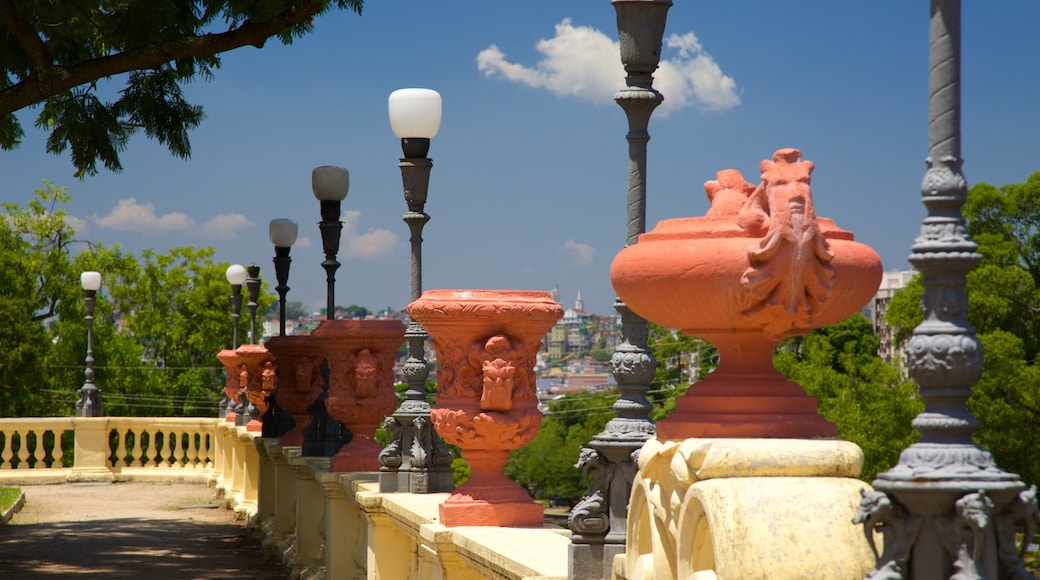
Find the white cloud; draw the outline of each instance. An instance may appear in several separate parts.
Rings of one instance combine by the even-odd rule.
[[[250,227],[254,225],[251,221],[242,214],[233,213],[231,214],[220,214],[205,222],[201,227],[200,233],[208,237],[226,239],[235,237],[239,229]]]
[[[575,269],[589,265],[593,262],[597,253],[596,249],[590,245],[572,240],[568,238],[558,252],[570,258],[568,268]]]
[[[106,216],[94,220],[97,225],[106,228],[121,231],[141,232],[152,231],[172,231],[185,230],[191,227],[194,222],[185,213],[173,212],[159,216],[155,215],[154,206],[150,203],[139,204],[135,198],[128,198],[118,202],[115,208]]]
[[[366,259],[379,257],[389,253],[401,243],[398,236],[390,230],[378,228],[362,233],[358,233],[361,212],[354,210],[344,211],[343,218],[344,225],[341,237],[341,247],[345,256],[349,258],[361,258]]]
[[[312,239],[308,236],[300,236],[294,245],[295,249],[306,249],[312,247],[313,243]]]
[[[598,103],[609,103],[624,84],[624,71],[620,62],[618,42],[592,27],[574,26],[569,18],[556,25],[554,38],[539,40],[535,47],[543,57],[533,68],[509,62],[503,52],[494,44],[477,55],[478,70],[486,76],[501,78],[533,87],[547,89],[555,94],[574,96]],[[740,105],[739,91],[734,80],[726,75],[700,44],[692,31],[683,35],[673,34],[664,40],[664,48],[674,51],[674,56],[663,58],[655,75],[655,87],[666,97],[659,110],[660,115],[692,106],[711,111],[721,111]]]
[[[188,234],[223,239],[234,238],[241,229],[254,226],[253,222],[240,213],[217,214],[200,225],[194,219],[182,212],[172,212],[157,216],[152,202],[140,203],[133,197],[119,201],[109,214],[93,220],[99,227],[128,232],[183,232]]]

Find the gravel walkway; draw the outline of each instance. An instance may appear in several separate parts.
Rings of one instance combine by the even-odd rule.
[[[262,555],[258,541],[247,537],[245,523],[223,508],[213,489],[201,484],[130,483],[21,486],[26,496],[25,505],[8,524],[0,527],[0,579],[63,578],[74,574],[78,578],[142,578],[151,580],[172,579],[272,579],[285,577],[276,562]]]

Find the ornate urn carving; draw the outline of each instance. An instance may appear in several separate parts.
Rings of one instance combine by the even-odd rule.
[[[247,431],[261,431],[262,425],[259,419],[260,415],[267,411],[267,398],[276,387],[276,369],[273,355],[263,345],[247,344],[239,347],[236,351],[240,361],[238,370],[239,380],[249,405],[247,409],[250,416],[247,423],[242,422],[242,418],[236,417],[237,425],[245,424]]]
[[[322,391],[321,363],[325,357],[324,351],[310,335],[273,336],[264,344],[275,357],[278,367],[278,390],[275,397],[278,409],[290,415],[295,425],[280,437],[280,441],[283,446],[300,446],[303,442],[303,430],[310,421],[308,406]]]
[[[236,351],[232,349],[223,349],[217,355],[218,359],[224,367],[225,371],[225,385],[223,390],[225,397],[219,404],[219,416],[229,422],[234,422],[236,414],[234,409],[239,399],[239,393],[241,389],[240,381],[240,372],[239,368],[241,361]]]
[[[837,322],[854,313],[874,295],[883,275],[880,259],[872,249],[855,241],[852,234],[837,227],[832,220],[815,216],[810,185],[813,163],[803,160],[798,149],[782,149],[760,164],[762,181],[757,187],[747,183],[737,170],[719,171],[716,180],[704,184],[712,207],[705,216],[665,220],[615,256],[610,275],[619,297],[635,312],[648,320],[711,341],[719,351],[719,367],[704,380],[692,385],[671,415],[657,423],[657,438],[730,437],[815,438],[836,436],[835,427],[817,412],[816,403],[800,385],[789,381],[772,366],[772,354],[779,340]]]
[[[329,415],[346,426],[353,434],[352,440],[341,448],[331,460],[330,467],[332,472],[355,471],[380,471],[378,456],[382,448],[373,438],[375,431],[386,417],[396,409],[398,398],[394,388],[393,367],[398,348],[404,343],[405,326],[398,320],[325,320],[311,335],[324,352],[329,362],[330,382],[326,407]]]
[[[533,368],[541,340],[563,313],[547,292],[492,290],[435,290],[426,292],[408,307],[409,314],[429,332],[439,365],[437,403],[430,413],[435,429],[445,441],[458,446],[471,468],[471,477],[440,506],[440,521],[447,526],[475,525],[496,526],[537,526],[543,522],[542,510],[519,485],[505,477],[503,469],[511,450],[521,447],[532,439],[540,428],[541,412],[537,409],[536,386]]]

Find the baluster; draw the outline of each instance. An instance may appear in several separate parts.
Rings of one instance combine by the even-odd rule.
[[[37,461],[36,453],[41,446],[40,435],[35,431],[27,431],[26,435],[24,438],[24,443],[23,447],[25,448],[27,454],[26,461],[26,468],[30,469],[35,468]],[[35,440],[35,444],[30,450],[28,443],[29,435],[33,435]]]
[[[16,431],[15,433],[19,439],[19,449],[17,455],[18,463],[17,469],[28,469],[29,467],[27,461],[28,457],[27,438],[25,434]]]
[[[213,434],[204,432],[200,434],[200,466],[203,468],[210,468],[213,464],[212,452],[213,448]]]
[[[176,432],[169,434],[172,441],[170,448],[170,459],[172,462],[171,467],[176,468],[183,468],[185,462],[182,460],[185,459],[187,454],[183,445],[182,442],[184,434],[181,432]]]
[[[188,435],[188,451],[186,454],[187,462],[187,466],[189,466],[193,469],[200,469],[199,452],[199,447],[197,442],[202,436],[197,432],[190,432]]]
[[[149,440],[149,444],[152,448],[150,453],[148,454],[154,464],[150,467],[163,468],[162,451],[165,446],[165,441],[162,442],[162,446],[160,448],[159,438],[163,437],[162,431],[158,429],[152,432],[152,439]]]
[[[168,432],[156,431],[156,437],[155,456],[157,468],[169,468],[168,456],[171,448],[170,441],[170,435]],[[159,441],[161,437],[161,444]]]
[[[51,452],[52,459],[51,468],[59,469],[63,467],[62,461],[64,454],[62,447],[62,439],[65,431],[54,431],[54,443]]]
[[[131,461],[131,466],[139,467],[143,467],[145,463],[145,460],[142,442],[144,433],[142,429],[141,431],[134,432],[134,443]]]
[[[117,447],[115,453],[115,459],[113,462],[112,466],[121,468],[126,466],[126,438],[129,432],[129,429],[124,429],[122,430],[116,429],[117,435]]]
[[[3,431],[4,439],[4,448],[2,454],[0,454],[0,469],[11,467],[12,449],[12,433],[8,431]]]

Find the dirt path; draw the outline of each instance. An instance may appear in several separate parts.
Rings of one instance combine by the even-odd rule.
[[[233,513],[224,509],[211,488],[200,484],[117,483],[113,484],[68,484],[21,487],[26,494],[26,504],[9,524],[0,528],[0,579],[60,578],[75,574],[77,578],[211,579],[230,578],[266,579],[283,578],[281,570],[273,560],[263,557],[257,541],[247,537],[244,522],[235,520]]]

